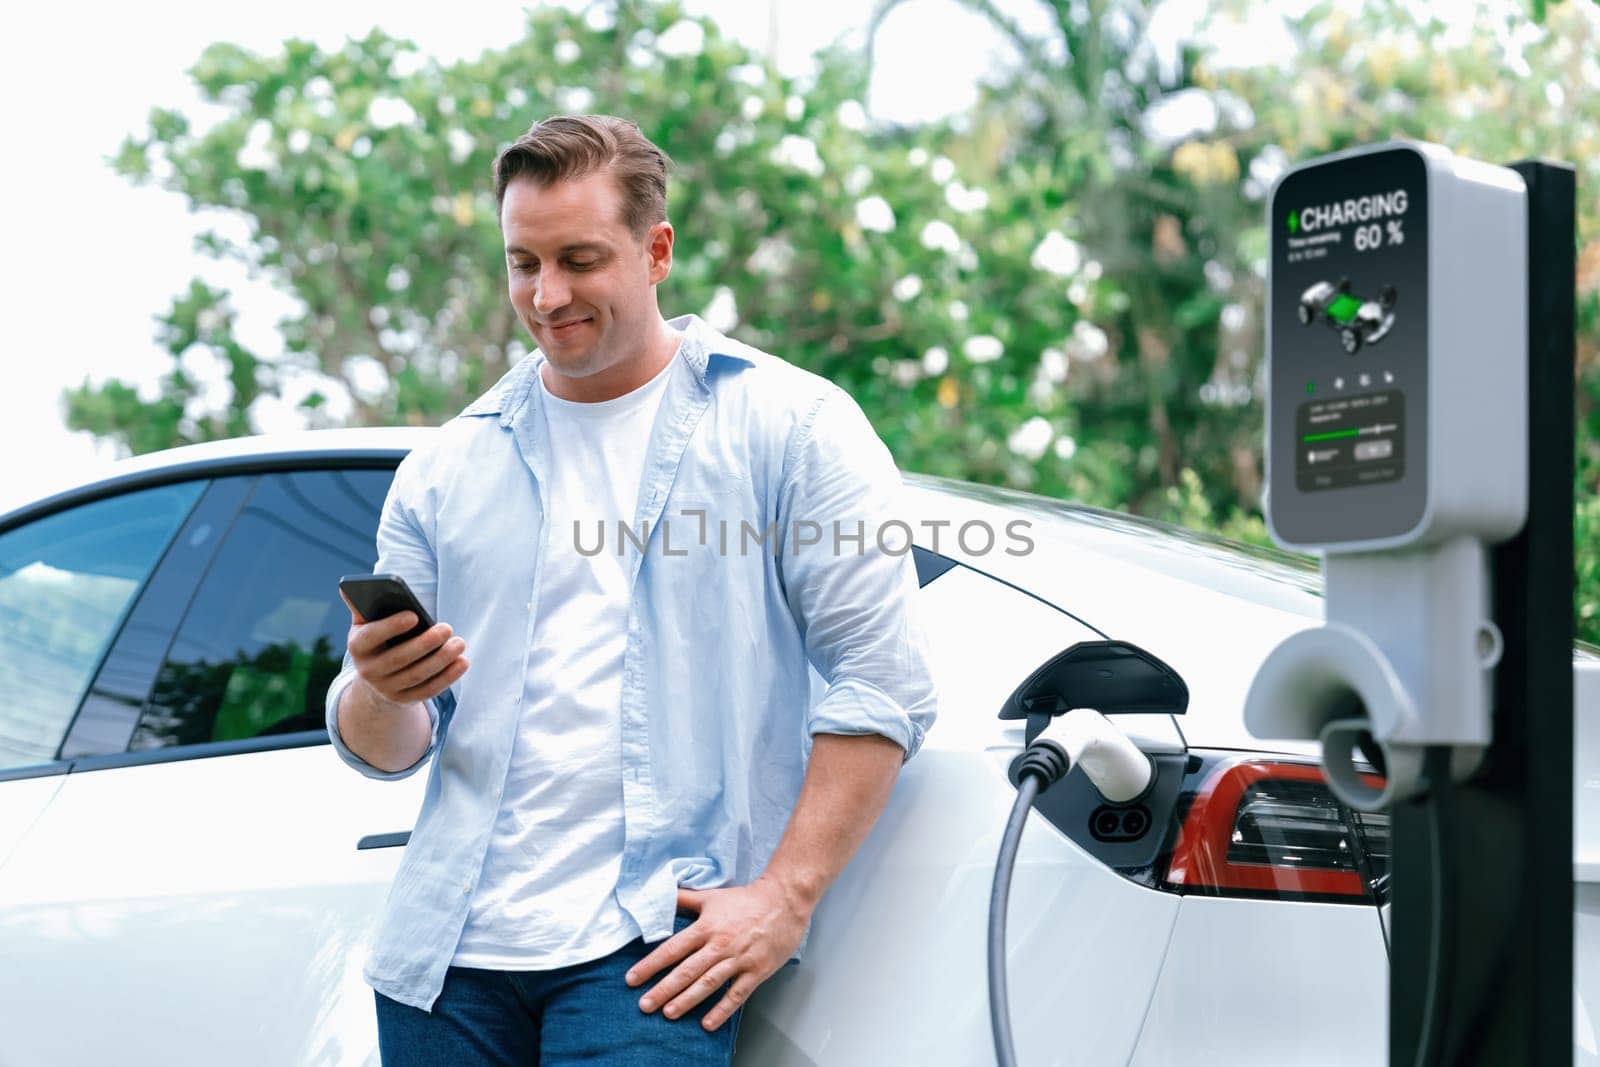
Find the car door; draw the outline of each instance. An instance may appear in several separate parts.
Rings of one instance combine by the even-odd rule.
[[[401,850],[357,846],[367,835],[410,830],[426,776],[382,783],[350,772],[327,745],[322,696],[338,668],[350,617],[336,593],[340,575],[372,570],[377,517],[392,470],[302,470],[216,480],[212,526],[177,538],[192,554],[177,553],[150,584],[160,602],[114,646],[69,739],[75,766],[0,877],[0,1023],[8,1065],[126,1062],[271,1064],[376,1062],[373,999],[359,971]]]
[[[18,522],[0,535],[0,871],[62,784],[71,761],[61,757],[62,742],[89,685],[129,611],[203,489],[205,483],[187,483],[91,501]]]

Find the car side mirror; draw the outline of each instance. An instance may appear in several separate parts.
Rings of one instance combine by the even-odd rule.
[[[1187,685],[1174,669],[1136,645],[1118,641],[1084,641],[1058,653],[1028,676],[1006,701],[999,714],[999,719],[1027,719],[1026,743],[1031,743],[1053,717],[1077,708],[1092,708],[1106,715],[1137,713],[1185,714],[1188,701]]]

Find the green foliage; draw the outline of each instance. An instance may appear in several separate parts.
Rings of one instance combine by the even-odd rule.
[[[989,0],[960,0],[1010,39],[1020,61],[997,73],[969,114],[918,129],[871,129],[863,119],[869,58],[838,47],[820,54],[814,78],[790,80],[672,0],[615,0],[580,13],[534,7],[523,38],[450,66],[417,59],[415,46],[375,31],[330,53],[295,39],[271,56],[220,43],[204,51],[190,74],[223,117],[211,124],[162,108],[110,160],[118,172],[234,214],[245,226],[201,238],[204,254],[239,261],[297,301],[280,326],[283,352],[253,352],[237,341],[227,295],[195,282],[160,320],[159,337],[175,359],[155,401],[116,380],[69,391],[68,421],[140,451],[251,431],[256,404],[287,400],[314,426],[335,423],[333,399],[350,396],[353,423],[442,422],[527,352],[503,290],[503,257],[488,172],[494,154],[540,116],[584,110],[631,116],[677,162],[669,209],[679,235],[673,274],[660,293],[666,315],[716,307],[735,316],[740,337],[835,380],[858,399],[903,466],[1149,514],[1261,543],[1261,333],[1267,184],[1288,161],[1391,136],[1418,136],[1491,161],[1539,155],[1578,161],[1580,191],[1600,187],[1600,20],[1590,5],[1552,5],[1535,24],[1521,8],[1486,6],[1447,25],[1416,4],[1318,4],[1288,24],[1295,48],[1277,65],[1224,70],[1205,43],[1227,38],[1254,2],[1224,0],[1198,38],[1165,58],[1149,42],[1150,7],[1134,0],[1051,3],[1042,33],[1025,32]],[[1583,635],[1600,640],[1594,497],[1600,478],[1600,200],[1585,194],[1580,217],[1579,616]],[[1168,141],[1151,119],[1179,97],[1213,108],[1215,123]],[[226,371],[225,397],[194,380],[207,359]],[[876,22],[900,0],[880,0]]]

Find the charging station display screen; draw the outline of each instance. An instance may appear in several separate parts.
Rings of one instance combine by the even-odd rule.
[[[1289,174],[1277,188],[1270,210],[1271,270],[1269,289],[1269,448],[1272,524],[1279,537],[1293,544],[1322,545],[1398,536],[1419,524],[1426,501],[1425,432],[1428,360],[1428,174],[1426,161],[1415,149],[1397,147],[1319,163]]]

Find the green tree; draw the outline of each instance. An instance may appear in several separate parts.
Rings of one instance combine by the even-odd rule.
[[[451,416],[527,351],[507,298],[488,167],[496,151],[542,115],[592,110],[632,116],[677,162],[669,210],[680,234],[673,276],[661,289],[664,312],[699,311],[748,340],[837,381],[857,397],[904,468],[1020,487],[1261,539],[1260,365],[1267,185],[1289,162],[1359,142],[1414,135],[1493,161],[1541,154],[1580,162],[1580,189],[1594,189],[1600,150],[1600,13],[1588,5],[1558,4],[1537,24],[1520,8],[1490,5],[1448,24],[1406,4],[1319,5],[1287,23],[1293,44],[1281,65],[1227,70],[1212,47],[1257,5],[1225,2],[1172,55],[1158,55],[1147,32],[1154,6],[1137,0],[1047,0],[1045,32],[1027,32],[992,0],[962,0],[1014,44],[1016,64],[995,74],[970,113],[916,129],[871,128],[863,110],[871,53],[836,47],[819,54],[815,76],[790,80],[672,0],[614,0],[581,13],[535,8],[522,38],[463,63],[420,62],[413,45],[376,31],[329,53],[298,40],[267,56],[226,44],[208,48],[190,73],[223,118],[202,129],[180,111],[157,109],[112,161],[123,175],[182,193],[195,208],[222,208],[244,223],[245,240],[207,233],[201,250],[243,264],[297,301],[280,327],[284,352],[253,352],[236,338],[230,295],[196,280],[159,319],[159,337],[175,360],[154,402],[118,380],[69,391],[68,420],[139,451],[248,432],[264,399],[287,399],[323,426],[335,391],[351,395],[353,423],[435,423]],[[1580,499],[1580,621],[1588,637],[1600,637],[1600,547],[1591,545],[1600,451],[1600,201],[1585,195],[1580,222]],[[228,380],[221,403],[188,371],[197,353],[216,361]],[[1166,129],[1179,102],[1204,118],[1186,132]]]
[[[1042,4],[1051,16],[1045,34],[1025,33],[993,0],[959,0],[1012,39],[1019,63],[988,90],[970,134],[952,139],[948,152],[1009,198],[1030,187],[1046,192],[1014,217],[1073,226],[1086,254],[1106,266],[1085,315],[1106,329],[1115,359],[1110,370],[1069,379],[1062,403],[1082,429],[1076,456],[1042,458],[1035,481],[1094,502],[1154,512],[1178,521],[1259,540],[1261,329],[1267,242],[1263,207],[1271,180],[1290,161],[1399,136],[1439,142],[1476,158],[1505,162],[1540,156],[1574,161],[1579,170],[1578,285],[1578,615],[1580,635],[1600,641],[1600,547],[1593,535],[1600,478],[1600,201],[1587,194],[1600,178],[1600,13],[1591,5],[1553,5],[1534,23],[1520,5],[1482,2],[1442,19],[1433,8],[1401,4],[1318,4],[1286,22],[1291,44],[1283,62],[1223,69],[1208,44],[1238,34],[1258,3],[1221,3],[1179,50],[1175,69],[1163,72],[1146,33],[1154,5],[1120,0]],[[1215,121],[1176,142],[1152,136],[1151,116],[1180,96],[1203,99]],[[878,16],[911,0],[882,0]],[[1012,305],[1018,317],[1035,309]]]
[[[297,299],[301,310],[280,323],[284,353],[252,352],[235,338],[228,296],[197,281],[163,319],[162,339],[176,361],[158,400],[144,403],[127,383],[88,384],[69,392],[69,423],[115,438],[136,451],[246,432],[256,398],[292,395],[295,380],[329,382],[353,395],[355,423],[438,422],[456,412],[527,350],[504,293],[504,264],[488,174],[494,153],[538,117],[570,110],[630,115],[677,163],[670,208],[680,234],[673,276],[663,291],[664,311],[705,311],[750,340],[837,380],[859,395],[912,466],[981,474],[997,481],[1026,475],[993,440],[1013,428],[1008,410],[980,408],[987,389],[961,355],[966,326],[950,313],[979,270],[969,247],[949,237],[946,164],[906,138],[869,133],[861,103],[867,71],[858,54],[838,49],[821,55],[816,76],[798,85],[671,2],[599,5],[584,16],[546,7],[532,12],[522,40],[458,65],[416,64],[413,45],[375,32],[332,53],[295,40],[270,57],[225,44],[208,48],[192,71],[206,101],[226,109],[226,117],[202,131],[176,110],[156,109],[144,134],[129,138],[114,160],[122,174],[179,192],[196,208],[225,208],[246,220],[251,237],[240,243],[213,231],[200,241],[208,255],[239,261]],[[210,411],[182,358],[198,349],[227,362],[232,390],[225,403]],[[942,345],[953,354],[937,385],[907,375],[912,356]],[[327,391],[302,389],[301,405],[316,425]],[[956,406],[967,408],[951,455]]]

